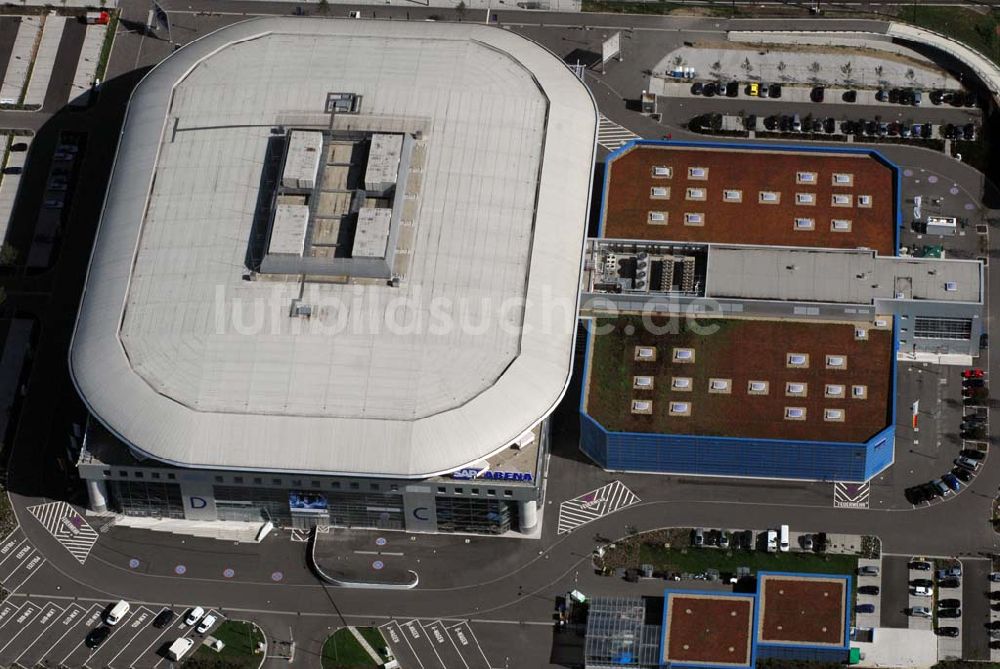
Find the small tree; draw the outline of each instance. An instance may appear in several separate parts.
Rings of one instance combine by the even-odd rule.
[[[673,59],[673,63],[676,68],[681,68],[685,63],[685,58],[681,55],[676,55]]]
[[[11,245],[5,242],[0,248],[0,265],[5,266],[9,266],[15,264],[19,258],[19,251]]]
[[[787,64],[782,60],[778,62],[776,67],[779,73],[782,80],[786,80],[787,78],[784,74],[787,68]]]
[[[330,12],[330,7],[329,0],[318,0],[318,12],[322,15],[326,15]]]
[[[878,79],[881,80],[884,72],[884,67],[881,65],[877,65],[874,69],[874,71]]]
[[[808,69],[812,76],[814,82],[818,81],[818,76],[822,69],[821,65],[818,61],[814,61],[809,67]]]
[[[748,75],[753,71],[753,67],[748,57],[745,57],[744,61],[741,65],[741,68],[745,70]]]
[[[460,0],[460,1],[456,6],[456,10],[459,15],[460,20],[465,18],[464,17],[467,9],[466,4],[464,0]]]
[[[721,62],[718,60],[711,64],[710,68],[717,77],[721,72],[722,66]]]
[[[915,72],[913,68],[908,68],[905,74],[905,76],[908,80],[913,81],[915,78]]]

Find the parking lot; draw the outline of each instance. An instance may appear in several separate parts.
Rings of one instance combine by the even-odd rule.
[[[175,617],[163,627],[154,626],[153,621],[165,608],[136,605],[110,630],[110,634],[94,649],[87,643],[88,633],[102,626],[109,604],[68,601],[49,601],[29,597],[12,597],[0,606],[0,666],[32,668],[38,666],[88,667],[94,669],[101,667],[146,667],[169,666],[165,651],[176,638],[193,637],[197,643],[212,632],[197,634],[196,627],[183,624],[188,609],[173,609]],[[218,619],[213,630],[225,619],[220,614],[210,610]]]
[[[401,667],[422,667],[426,669],[448,669],[465,666],[469,669],[490,669],[491,665],[487,659],[475,634],[467,622],[455,623],[438,620],[428,621],[413,620],[401,622],[395,620],[378,627]]]

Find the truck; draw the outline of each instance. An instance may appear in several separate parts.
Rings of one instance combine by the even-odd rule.
[[[178,661],[190,650],[194,643],[193,639],[186,637],[182,637],[173,641],[167,651],[168,658],[173,661]]]
[[[106,11],[88,11],[84,16],[84,22],[89,25],[108,25],[110,22],[110,13]]]

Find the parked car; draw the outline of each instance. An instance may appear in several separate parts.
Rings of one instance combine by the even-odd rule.
[[[890,89],[888,93],[888,101],[893,104],[898,104],[902,95],[903,91],[899,89]]]
[[[936,479],[932,482],[939,492],[941,496],[946,496],[952,494],[953,490],[940,479]]]
[[[912,595],[922,597],[929,597],[933,596],[933,587],[918,586],[912,587]]]
[[[978,468],[980,466],[980,462],[963,456],[955,459],[954,463],[959,466],[970,470],[971,471],[975,472]]]
[[[970,378],[966,379],[963,379],[962,383],[963,387],[981,387],[985,386],[985,380],[981,378]]]
[[[9,166],[3,168],[3,174],[15,175],[19,175],[23,173],[23,168],[19,166]]]
[[[908,565],[909,569],[913,570],[924,571],[928,571],[932,570],[932,566],[929,562],[917,560],[913,560]]]
[[[959,588],[961,585],[960,578],[951,577],[949,578],[939,580],[938,584],[939,588]]]
[[[739,93],[739,86],[738,82],[734,81],[730,81],[725,84],[724,89],[726,97],[733,98],[738,97]]]
[[[961,490],[962,486],[958,479],[954,475],[949,473],[942,476],[941,480],[949,487],[952,491],[957,492]]]
[[[960,566],[954,566],[936,570],[936,575],[938,579],[944,579],[953,577],[957,578],[961,577],[962,571]]]
[[[814,547],[814,542],[812,534],[804,534],[800,536],[800,542],[801,546],[804,551],[813,551]]]
[[[185,625],[192,626],[196,624],[205,614],[205,610],[201,606],[197,606],[191,609],[185,620]]]
[[[217,617],[213,614],[209,614],[203,618],[201,622],[196,629],[199,634],[203,634],[210,630],[214,626],[217,621]]]
[[[824,101],[825,93],[825,88],[822,86],[816,86],[811,90],[810,97],[811,101],[815,103],[820,103]]]
[[[970,123],[964,125],[962,131],[962,139],[969,141],[974,141],[976,138],[976,129],[974,124]]]
[[[881,102],[885,102],[889,101],[888,91],[884,89],[878,89],[875,95],[876,100]]]
[[[704,546],[704,532],[702,528],[694,528],[692,535],[692,546],[699,547]]]
[[[875,606],[872,604],[859,604],[855,606],[856,613],[875,613]]]
[[[798,132],[802,131],[803,128],[799,114],[794,114],[792,118],[791,127],[792,130]]]
[[[85,639],[85,644],[87,648],[94,649],[98,647],[110,636],[111,628],[105,625],[101,625],[88,633]]]
[[[948,608],[946,609],[939,609],[937,613],[938,618],[957,618],[961,617],[961,608]]]
[[[848,103],[852,103],[856,102],[857,98],[857,90],[846,90],[842,96],[842,100]]]
[[[29,144],[22,142],[18,142],[11,145],[10,150],[12,152],[23,152],[27,150]]]
[[[962,456],[975,460],[983,460],[987,454],[985,452],[975,449],[963,449],[958,453]]]
[[[929,500],[930,498],[922,491],[920,487],[912,487],[904,490],[904,496],[911,504],[916,505]]]
[[[690,91],[692,95],[702,95],[704,88],[704,84],[700,82],[696,82],[692,84]]]
[[[984,370],[980,368],[971,368],[963,370],[961,374],[963,378],[982,378],[984,375]]]
[[[745,91],[748,96],[755,97],[759,96],[760,88],[759,84],[756,82],[751,82],[747,84]]]
[[[952,626],[945,626],[943,627],[938,627],[937,632],[938,635],[948,637],[958,637],[959,633],[959,628]]]
[[[968,469],[957,467],[952,470],[952,474],[961,481],[965,483],[971,482],[973,475]]]
[[[940,599],[937,603],[938,608],[959,608],[961,605],[961,601],[957,599],[951,598],[947,598],[945,599]]]
[[[988,333],[984,333],[980,335],[980,340],[979,345],[982,350],[988,348]]]
[[[720,548],[726,549],[730,547],[730,533],[727,531],[722,531],[720,534],[718,544]]]
[[[869,595],[874,596],[879,595],[880,591],[880,587],[875,585],[867,585],[863,586],[858,586],[858,593],[865,595]]]
[[[709,530],[704,533],[704,542],[706,546],[717,546],[718,542],[718,530]]]
[[[875,565],[866,565],[864,566],[858,567],[857,572],[859,575],[866,576],[879,576],[879,567]]]
[[[989,580],[992,582],[1000,582],[1000,572],[991,572],[989,575]]]
[[[931,618],[932,616],[931,610],[927,607],[923,606],[915,606],[910,609],[910,616],[916,617]]]
[[[704,83],[702,90],[702,94],[706,97],[714,97],[717,92],[716,84],[712,82]]]
[[[175,616],[174,612],[170,609],[164,609],[154,618],[153,625],[155,628],[162,629],[171,624]]]
[[[757,125],[757,116],[753,114],[749,114],[745,119],[744,123],[745,129],[750,130],[755,130]]]
[[[823,130],[828,134],[833,134],[836,130],[836,120],[831,117],[827,117],[823,122]]]

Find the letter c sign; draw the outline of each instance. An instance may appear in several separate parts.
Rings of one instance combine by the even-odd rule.
[[[196,496],[190,496],[189,500],[190,507],[193,509],[201,509],[207,507],[207,502],[204,498]]]
[[[418,520],[425,521],[430,520],[426,514],[428,507],[415,507],[412,512],[413,516]]]

